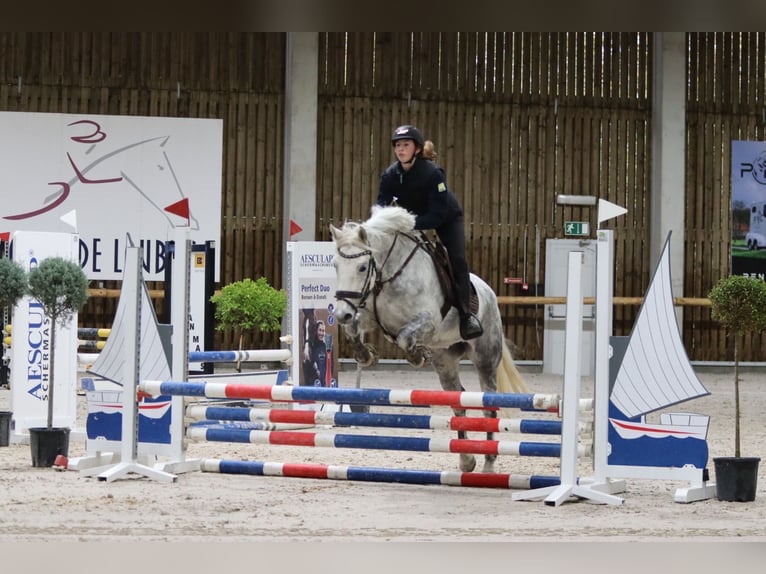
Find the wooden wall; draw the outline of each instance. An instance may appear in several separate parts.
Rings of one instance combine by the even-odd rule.
[[[597,227],[590,209],[556,206],[556,194],[592,194],[629,208],[628,215],[609,222],[617,231],[616,296],[641,297],[652,272],[648,258],[651,156],[652,33],[466,33],[320,33],[316,240],[329,240],[328,224],[365,218],[376,196],[379,173],[393,160],[389,135],[399,123],[416,123],[435,144],[450,184],[466,208],[469,263],[501,295],[522,295],[521,287],[503,284],[503,277],[522,277],[529,285],[529,294],[545,294],[545,239],[563,236],[563,221],[587,221]],[[262,275],[281,288],[282,191],[285,35],[280,33],[37,33],[1,32],[0,37],[0,110],[162,116],[224,119],[221,262],[223,283]],[[730,199],[730,140],[763,138],[765,33],[689,33],[685,261],[685,297],[705,297],[717,279],[729,273]],[[708,307],[687,307],[682,334],[693,360],[730,360],[730,342],[711,320]],[[501,306],[507,335],[516,343],[520,359],[542,359],[542,304]],[[83,324],[108,326],[114,302],[94,297],[81,315]],[[615,306],[615,327],[618,334],[628,334],[638,308],[634,306]],[[761,337],[748,338],[745,360],[762,361]],[[251,333],[245,344],[273,346],[276,336]],[[232,347],[232,336],[218,334],[217,346]],[[401,356],[389,344],[379,344],[385,357]]]
[[[648,276],[648,255],[640,243],[647,239],[648,211],[645,199],[650,177],[650,74],[634,72],[651,68],[650,34],[643,34],[439,33],[338,35],[322,34],[320,59],[334,63],[320,78],[319,170],[320,178],[316,225],[323,240],[329,239],[328,224],[365,218],[376,197],[379,173],[394,160],[389,139],[396,125],[414,123],[435,143],[450,186],[462,202],[466,214],[469,265],[501,295],[545,294],[545,240],[564,237],[563,226],[565,220],[588,221],[595,230],[595,210],[556,206],[557,194],[589,194],[629,207],[629,216],[615,221],[619,231],[617,293],[640,296]],[[506,334],[516,343],[518,359],[539,359],[542,355],[543,304],[503,306]],[[636,307],[616,310],[616,325],[623,330],[631,326]],[[504,277],[521,277],[530,285],[529,290],[503,283]],[[343,57],[351,65],[345,74],[337,62]]]

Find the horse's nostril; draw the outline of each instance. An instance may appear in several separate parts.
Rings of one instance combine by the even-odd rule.
[[[353,314],[349,312],[345,312],[347,313],[340,313],[336,314],[336,318],[341,324],[345,324],[351,322],[353,318]]]

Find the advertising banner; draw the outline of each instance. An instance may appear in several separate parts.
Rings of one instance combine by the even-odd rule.
[[[336,277],[333,261],[335,248],[333,242],[287,242],[288,284],[286,288],[288,295],[288,316],[292,323],[289,330],[293,335],[292,354],[294,358],[292,377],[294,384],[304,386],[338,387],[338,361],[337,352],[338,327],[333,315],[335,301]]]
[[[766,280],[766,141],[740,141],[734,140],[732,144],[731,179],[732,197],[731,248],[731,259],[732,275],[742,275],[758,277]]]
[[[26,295],[18,303],[14,309],[12,321],[11,368],[11,404],[13,415],[15,436],[28,428],[46,426],[48,408],[49,384],[53,374],[50,369],[51,333],[53,326],[43,312],[40,303]],[[53,426],[74,428],[76,419],[77,353],[77,313],[65,327],[58,325],[56,333],[55,380],[56,386],[53,413]],[[77,262],[79,238],[76,234],[22,231],[12,235],[12,257],[28,272],[45,259],[51,257],[60,257]]]
[[[189,226],[192,242],[220,241],[222,166],[222,120],[154,117],[12,112],[0,112],[0,184],[3,200],[0,204],[0,232],[35,231],[76,232],[80,235],[79,260],[90,280],[121,280],[127,234],[144,249],[144,273],[146,281],[163,281],[165,241],[172,239],[173,226]]]

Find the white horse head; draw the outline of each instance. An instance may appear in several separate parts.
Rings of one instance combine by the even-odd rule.
[[[341,325],[348,325],[361,319],[366,326],[365,317],[358,314],[360,308],[365,309],[369,295],[375,281],[384,280],[379,274],[387,263],[396,259],[394,251],[399,246],[395,244],[395,239],[399,233],[409,233],[414,230],[415,216],[401,207],[393,206],[383,207],[375,205],[371,210],[371,217],[363,223],[347,222],[340,229],[330,224],[331,233],[336,245],[336,255],[334,259],[338,282],[340,295],[335,308],[335,316]],[[410,250],[414,247],[410,244],[404,247]],[[400,292],[402,285],[396,285]]]

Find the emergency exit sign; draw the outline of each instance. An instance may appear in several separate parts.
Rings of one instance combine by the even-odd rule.
[[[584,222],[566,221],[565,224],[565,235],[570,236],[580,236],[589,235],[589,222]]]

